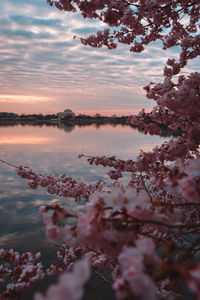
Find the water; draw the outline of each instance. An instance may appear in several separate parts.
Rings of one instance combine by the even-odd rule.
[[[22,165],[28,165],[34,170],[46,174],[52,173],[59,174],[64,173],[76,179],[91,182],[102,179],[103,180],[107,179],[106,171],[104,167],[89,166],[85,158],[79,159],[78,154],[116,156],[122,159],[135,159],[138,154],[140,149],[147,151],[151,150],[154,146],[159,145],[169,138],[148,136],[129,126],[115,125],[103,125],[98,127],[94,125],[81,127],[77,126],[41,126],[19,125],[13,126],[0,126],[0,158],[17,166]],[[60,198],[50,195],[44,190],[40,188],[33,190],[28,187],[25,180],[21,178],[16,174],[15,169],[0,162],[0,228],[0,247],[7,248],[13,248],[18,251],[27,251],[31,249],[34,251],[41,251],[43,264],[48,264],[57,249],[54,243],[45,237],[44,228],[39,211],[39,206],[57,202],[68,206],[74,210],[78,209],[73,200],[69,199]]]
[[[39,126],[19,125],[15,126],[0,126],[0,158],[17,166],[22,165],[28,165],[34,170],[46,174],[52,173],[59,174],[66,174],[77,180],[83,180],[90,182],[107,179],[106,171],[104,167],[89,166],[85,158],[79,159],[78,154],[116,156],[122,159],[135,159],[138,154],[140,149],[147,151],[152,149],[155,145],[163,143],[167,138],[154,136],[145,135],[137,130],[129,126],[115,125],[104,125],[97,127],[93,125],[81,127],[75,126],[76,127],[63,126],[59,128],[56,126]],[[41,218],[38,212],[41,205],[57,202],[64,203],[71,207],[75,206],[73,200],[61,199],[55,196],[50,195],[43,189],[32,190],[26,185],[26,180],[22,179],[16,174],[15,169],[1,163],[0,166],[0,207],[1,211],[0,226],[0,247],[9,247],[29,249],[30,248],[39,249],[49,243],[47,239],[42,236],[42,245],[40,239],[43,231],[41,228]]]

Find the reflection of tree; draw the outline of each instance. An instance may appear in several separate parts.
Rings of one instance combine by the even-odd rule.
[[[183,133],[181,129],[175,130],[177,131],[168,128],[165,126],[161,126],[161,132],[159,136],[162,137],[172,137],[170,138],[175,137],[182,136]],[[136,129],[139,131],[137,132],[144,133],[144,129],[141,128],[137,126],[132,125],[131,127],[134,129]]]
[[[69,133],[70,132],[75,128],[75,123],[66,123],[68,124],[64,123],[59,123],[58,125],[57,123],[57,128],[61,129]]]
[[[119,125],[125,127],[130,127],[134,130],[138,130],[140,133],[144,133],[144,130],[140,128],[137,126],[132,125],[128,123],[110,123],[100,122],[94,123],[96,122],[89,123],[77,124],[74,122],[69,122],[65,123],[61,122],[53,124],[53,123],[47,121],[37,122],[32,121],[27,122],[17,121],[2,121],[1,119],[0,123],[0,127],[14,126],[18,126],[20,125],[24,127],[27,126],[41,127],[45,126],[52,127],[56,127],[59,129],[63,130],[68,133],[75,129],[75,127],[82,128],[89,127],[93,127],[97,129],[99,129],[102,127],[111,126],[115,128]],[[182,133],[181,130],[173,131],[164,126],[161,127],[162,131],[160,135],[162,137],[174,137],[181,136]]]

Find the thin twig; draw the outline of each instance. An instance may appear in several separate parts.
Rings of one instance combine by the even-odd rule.
[[[139,219],[135,217],[133,217],[129,215],[124,211],[121,211],[120,210],[113,212],[116,214],[117,212],[118,216],[120,214],[122,214],[129,218],[129,220],[127,220],[127,224],[131,224],[132,222],[141,223],[143,224],[141,225],[148,224],[162,226],[169,228],[175,229],[176,228],[182,229],[186,228],[190,229],[194,228],[200,228],[200,223],[194,224],[170,224],[155,220],[150,220],[146,219],[146,220]],[[113,222],[117,221],[118,223],[118,220],[114,219],[107,219],[108,222]],[[107,207],[104,208],[106,209],[113,209],[113,207],[109,206]]]
[[[153,199],[149,191],[146,186],[142,175],[141,174],[141,179],[143,186],[147,193],[150,199],[151,203],[153,202]]]
[[[173,207],[188,206],[200,206],[200,203],[187,202],[183,203],[171,204]]]
[[[18,167],[7,162],[2,159],[0,159],[0,163],[1,162],[15,168],[19,168]]]
[[[200,228],[200,223],[196,224],[171,224],[165,223],[155,220],[143,220],[133,217],[131,217],[132,220],[139,223],[146,224],[158,225],[170,228],[177,228],[181,229],[188,228]]]
[[[94,269],[92,269],[95,274],[101,278],[104,282],[110,286],[112,286],[112,282],[106,279],[104,276]]]
[[[192,249],[193,251],[198,244],[199,246],[200,241],[200,237],[198,238],[197,238],[193,244],[186,250],[184,254],[180,257],[179,262],[183,261],[184,259],[188,257],[188,256],[192,251]]]

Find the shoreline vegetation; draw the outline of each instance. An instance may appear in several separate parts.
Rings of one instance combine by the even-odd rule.
[[[60,129],[62,129],[68,132],[72,131],[76,126],[84,127],[85,126],[96,126],[97,128],[104,125],[111,125],[115,126],[117,125],[128,126],[132,128],[137,128],[141,132],[145,131],[136,125],[133,125],[129,122],[130,116],[115,116],[117,115],[109,116],[104,116],[97,114],[93,116],[80,114],[76,116],[77,115],[71,116],[67,116],[61,120],[57,114],[50,114],[46,115],[38,114],[30,114],[24,115],[26,114],[19,115],[12,113],[0,113],[0,126],[15,126],[20,125],[24,126],[28,125],[35,126],[54,126]],[[161,129],[161,134],[159,135],[164,137],[175,136],[181,136],[183,131],[179,130],[174,131],[168,128],[164,125],[159,125]],[[151,124],[155,122],[149,116],[146,120],[147,124]]]
[[[32,122],[40,124],[44,123],[53,124],[57,124],[61,123],[68,124],[82,125],[99,124],[123,124],[127,125],[128,120],[130,116],[123,116],[119,117],[115,116],[104,116],[97,114],[93,116],[80,114],[81,115],[67,116],[61,119],[55,114],[49,115],[51,114],[45,115],[38,114],[18,115],[14,114],[0,113],[0,122],[19,122],[30,123]]]

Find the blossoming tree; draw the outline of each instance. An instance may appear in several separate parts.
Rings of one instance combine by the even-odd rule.
[[[62,241],[63,247],[58,253],[61,264],[53,263],[45,273],[50,274],[62,273],[58,283],[48,289],[45,295],[38,293],[34,296],[36,300],[66,299],[75,300],[81,299],[85,287],[90,278],[91,272],[95,273],[115,290],[117,299],[176,299],[186,294],[196,299],[200,299],[200,261],[199,257],[200,245],[200,157],[199,149],[200,139],[200,73],[194,72],[186,76],[183,69],[189,60],[197,57],[200,53],[200,37],[199,31],[200,4],[198,0],[61,0],[55,1],[47,0],[50,5],[55,5],[58,9],[73,12],[79,11],[84,18],[95,18],[108,25],[108,28],[86,38],[79,38],[83,44],[93,47],[105,46],[109,49],[115,49],[119,43],[128,44],[131,52],[142,52],[152,41],[159,41],[163,50],[175,46],[181,51],[177,61],[169,58],[164,69],[164,79],[162,83],[150,84],[145,87],[147,97],[156,101],[156,105],[150,113],[143,111],[137,116],[130,117],[130,122],[141,127],[145,133],[160,134],[162,124],[173,130],[181,130],[181,135],[148,152],[141,151],[136,161],[118,159],[114,157],[88,157],[88,163],[110,167],[109,176],[113,183],[113,188],[106,187],[106,183],[89,184],[76,181],[64,175],[56,177],[39,174],[24,166],[17,167],[17,172],[22,178],[26,178],[31,188],[44,187],[49,193],[64,197],[71,197],[78,201],[85,198],[86,203],[84,212],[73,215],[66,209],[58,205],[40,207],[46,229],[46,234],[52,239]],[[21,256],[12,250],[0,249],[0,257],[2,262],[0,275],[1,279],[10,275],[10,282],[1,297],[8,300],[11,296],[20,299],[22,289],[29,288],[36,280],[40,280],[45,276],[40,263],[34,264],[40,254],[26,253]],[[129,180],[121,185],[116,183],[125,173],[130,173]],[[112,278],[108,280],[100,272],[105,269],[111,270]],[[182,71],[181,75],[174,77]]]

